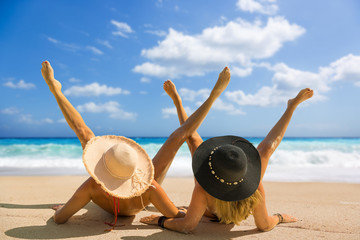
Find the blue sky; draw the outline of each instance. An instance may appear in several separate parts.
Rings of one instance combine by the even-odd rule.
[[[285,110],[287,99],[294,97],[299,90],[306,87],[314,88],[314,98],[302,105],[294,115],[286,136],[360,137],[359,117],[360,89],[360,2],[355,0],[320,0],[316,1],[300,0],[212,0],[182,1],[178,0],[94,1],[18,1],[2,0],[0,6],[0,137],[66,137],[75,136],[65,122],[55,100],[42,78],[40,70],[42,61],[49,60],[54,68],[55,76],[63,85],[63,91],[70,101],[80,112],[88,125],[96,135],[111,134],[130,136],[167,136],[179,125],[172,102],[164,93],[162,85],[166,79],[172,79],[176,85],[188,112],[194,111],[209,93],[224,66],[229,66],[232,73],[232,79],[227,89],[213,107],[199,130],[200,135],[209,136],[231,134],[245,136],[265,136]]]

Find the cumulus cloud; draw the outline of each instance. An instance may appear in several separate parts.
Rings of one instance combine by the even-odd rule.
[[[123,22],[119,22],[115,20],[111,20],[111,24],[112,24],[116,27],[116,31],[113,31],[112,34],[116,36],[120,36],[126,38],[128,38],[128,35],[126,34],[133,33],[134,33],[134,31],[128,24]]]
[[[241,90],[225,92],[225,95],[229,100],[236,103],[241,106],[263,106],[276,105],[286,103],[288,99],[293,98],[297,94],[300,89],[308,87],[314,89],[315,93],[311,101],[320,101],[326,99],[326,93],[331,90],[334,83],[340,81],[352,82],[356,87],[360,86],[360,69],[356,66],[360,66],[360,56],[355,56],[350,54],[331,63],[325,67],[320,67],[317,72],[312,72],[304,71],[292,68],[283,63],[279,63],[272,66],[268,64],[259,65],[259,67],[265,67],[274,73],[272,80],[272,85],[261,87],[255,94],[246,94]]]
[[[27,83],[23,80],[18,80],[20,81],[16,83],[13,78],[3,84],[4,86],[16,89],[23,89],[27,90],[35,88],[35,85],[32,83]]]
[[[285,18],[277,16],[278,17],[270,17],[265,24],[259,20],[251,22],[241,19],[230,21],[225,25],[206,28],[200,34],[188,35],[170,28],[166,37],[155,46],[151,48],[142,50],[141,55],[149,61],[135,67],[132,71],[148,75],[160,77],[169,76],[173,78],[179,77],[183,75],[188,76],[201,76],[215,69],[220,69],[228,64],[238,68],[237,75],[244,76],[250,73],[251,60],[256,59],[264,59],[273,56],[283,45],[286,41],[293,41],[304,33],[305,29],[298,25],[289,23]]]
[[[185,88],[181,88],[180,90],[179,88],[179,93],[183,100],[185,101],[196,102],[196,106],[200,106],[207,98],[210,94],[211,90],[209,89],[203,89],[197,90],[197,91]],[[232,115],[244,114],[244,112],[239,109],[236,108],[233,104],[228,102],[224,102],[222,99],[218,98],[215,102],[212,107],[213,110],[222,111],[224,111],[229,114]],[[168,115],[171,113],[169,111]]]
[[[258,1],[254,0],[238,0],[236,4],[236,5],[239,10],[246,11],[252,13],[256,12],[258,13],[270,15],[276,14],[277,10],[278,12],[278,7],[276,4],[276,0],[262,0]]]
[[[131,93],[127,90],[123,90],[122,88],[117,88],[109,87],[105,84],[101,85],[99,83],[95,82],[94,83],[83,86],[74,86],[64,91],[64,94],[68,96],[85,96],[87,97],[105,95],[110,96],[120,94],[122,94],[127,95]]]
[[[111,101],[101,104],[97,104],[93,102],[91,102],[75,107],[77,108],[79,112],[102,113],[108,113],[110,118],[117,119],[127,120],[131,120],[136,119],[137,115],[136,113],[128,112],[124,111],[119,103],[115,101]]]

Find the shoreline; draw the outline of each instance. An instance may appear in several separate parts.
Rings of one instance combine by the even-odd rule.
[[[118,225],[114,231],[106,233],[104,221],[111,221],[113,216],[107,213],[91,202],[72,217],[66,224],[58,225],[52,221],[53,211],[50,206],[66,202],[80,185],[89,176],[0,176],[0,219],[0,239],[7,239],[19,238],[26,239],[100,239],[139,239],[144,238],[159,239],[237,239],[245,236],[252,239],[357,239],[360,235],[360,220],[358,216],[360,209],[360,184],[349,183],[289,182],[264,182],[269,214],[280,212],[289,214],[298,218],[299,222],[287,224],[281,224],[269,232],[257,232],[252,215],[239,226],[215,223],[201,222],[193,234],[186,235],[143,224],[139,222],[140,218],[153,214],[159,214],[155,208],[151,205],[134,217],[119,218]],[[180,178],[176,177],[167,177],[162,186],[176,206],[189,206],[193,185],[193,177]]]

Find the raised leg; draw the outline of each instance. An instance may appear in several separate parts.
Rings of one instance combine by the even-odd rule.
[[[94,135],[90,128],[87,126],[79,113],[72,105],[64,95],[61,91],[61,83],[54,78],[54,72],[49,62],[45,60],[42,64],[42,67],[41,71],[44,79],[48,85],[50,90],[54,95],[59,106],[67,122],[71,128],[76,134],[81,143],[82,147],[84,148],[88,140],[95,136]]]
[[[182,125],[188,118],[187,114],[182,104],[182,102],[181,98],[178,93],[174,84],[171,80],[167,80],[164,84],[164,89],[165,91],[170,97],[172,99],[177,111],[177,113],[179,120],[180,125]],[[196,130],[191,136],[186,139],[187,144],[191,153],[192,156],[198,147],[203,141],[199,134],[198,134]]]
[[[313,90],[307,88],[300,91],[296,97],[288,101],[288,105],[286,110],[280,119],[267,135],[263,141],[259,144],[257,148],[259,152],[261,159],[261,180],[264,175],[270,158],[273,153],[279,145],[282,140],[290,121],[293,114],[298,105],[302,102],[312,97],[313,95]]]
[[[197,129],[199,127],[209,111],[211,107],[214,102],[226,88],[230,80],[230,70],[226,67],[219,75],[218,80],[208,98],[182,125],[172,133],[153,159],[153,163],[155,168],[155,180],[160,184],[161,184],[178,150],[187,138],[191,136]]]

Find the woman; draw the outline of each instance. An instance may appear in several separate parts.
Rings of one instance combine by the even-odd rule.
[[[154,215],[142,218],[141,222],[149,224],[157,224],[162,227],[179,232],[188,233],[195,229],[203,215],[225,223],[231,223],[239,224],[240,221],[246,219],[250,214],[254,215],[255,223],[258,229],[262,231],[268,231],[274,228],[277,224],[285,222],[295,222],[297,218],[284,214],[269,215],[266,207],[265,196],[265,191],[262,182],[269,160],[271,156],[280,143],[284,135],[293,113],[298,105],[302,102],[312,97],[314,91],[307,88],[300,91],[295,98],[289,100],[286,111],[277,123],[268,134],[264,140],[258,145],[257,149],[245,139],[234,136],[226,136],[209,139],[203,143],[202,139],[196,131],[186,140],[193,157],[193,168],[195,179],[195,185],[189,207],[184,218],[174,218],[160,217]],[[187,116],[182,104],[181,99],[176,90],[175,86],[171,81],[167,81],[164,86],[165,91],[172,99],[176,107],[180,123],[181,125],[187,120]]]
[[[43,61],[41,70],[44,78],[55,98],[67,122],[79,139],[84,150],[83,157],[84,165],[91,176],[80,186],[66,204],[52,207],[56,211],[53,218],[56,223],[64,223],[73,215],[88,203],[92,201],[106,211],[115,214],[115,223],[108,225],[115,226],[118,215],[125,216],[135,215],[151,203],[166,217],[180,217],[184,214],[178,210],[169,199],[160,185],[176,153],[185,140],[194,133],[201,124],[214,102],[225,89],[230,80],[230,70],[226,67],[219,75],[218,80],[208,98],[188,120],[172,133],[151,161],[144,150],[135,142],[124,137],[110,136],[96,137],[89,127],[84,122],[81,116],[61,92],[61,84],[54,77],[53,69],[48,61]]]

